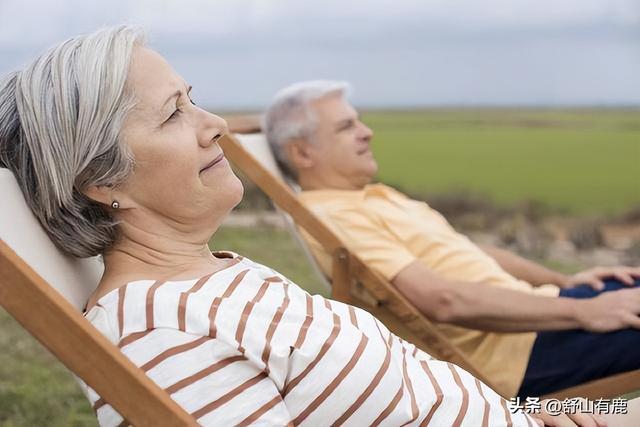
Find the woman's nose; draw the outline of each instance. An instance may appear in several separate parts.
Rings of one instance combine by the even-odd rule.
[[[200,116],[201,123],[198,138],[199,144],[204,148],[210,145],[215,140],[217,136],[228,132],[228,126],[226,121],[222,118],[214,114],[208,112],[204,110],[200,110],[201,118]]]

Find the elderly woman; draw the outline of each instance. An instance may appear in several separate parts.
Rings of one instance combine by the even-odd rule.
[[[461,368],[436,360],[391,333],[366,311],[309,294],[273,270],[234,254],[209,252],[208,242],[230,210],[241,200],[243,189],[216,141],[228,130],[224,120],[197,107],[190,97],[191,87],[155,52],[145,47],[141,35],[128,27],[108,29],[61,43],[19,72],[7,76],[0,86],[0,163],[13,171],[33,212],[56,245],[75,257],[103,256],[105,269],[102,279],[87,305],[86,318],[203,425],[341,425],[534,425],[534,421],[523,413],[510,413],[504,400]],[[117,426],[125,421],[91,389],[87,391],[102,426]],[[594,419],[580,414],[583,425],[597,425]]]

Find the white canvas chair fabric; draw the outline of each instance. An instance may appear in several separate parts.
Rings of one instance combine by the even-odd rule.
[[[81,311],[89,296],[97,286],[103,270],[102,262],[98,257],[83,259],[78,259],[65,254],[53,244],[27,205],[17,182],[11,171],[5,168],[0,168],[0,192],[2,199],[2,206],[0,210],[0,238],[79,311]]]
[[[285,178],[278,166],[264,134],[260,133],[252,134],[234,134],[234,136],[250,154],[260,161],[261,163],[269,172],[289,185],[296,193],[300,191],[299,187]],[[311,266],[314,273],[318,278],[329,295],[331,286],[327,278],[322,272],[308,245],[303,239],[298,231],[297,227],[290,215],[279,208],[275,206],[276,210],[283,216],[287,228],[303,251]]]
[[[0,194],[2,201],[0,208],[0,240],[2,252],[0,260],[4,274],[0,275],[0,306],[4,308],[79,378],[91,385],[119,412],[125,416],[129,424],[143,426],[161,425],[172,426],[195,426],[197,421],[186,412],[87,321],[81,317],[81,313],[89,296],[97,285],[103,271],[103,265],[99,257],[78,259],[65,254],[53,244],[27,205],[15,178],[9,170],[0,167]],[[34,272],[41,277],[34,277]]]

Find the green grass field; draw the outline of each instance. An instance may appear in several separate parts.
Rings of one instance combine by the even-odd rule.
[[[565,111],[543,110],[426,110],[403,112],[372,112],[363,114],[363,119],[375,132],[373,147],[380,166],[378,176],[380,180],[415,194],[426,195],[454,191],[482,194],[502,205],[511,205],[528,200],[540,201],[551,207],[577,214],[618,214],[640,205],[640,110],[575,110]]]

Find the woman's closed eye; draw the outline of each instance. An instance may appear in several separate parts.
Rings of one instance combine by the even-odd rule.
[[[173,112],[167,119],[164,123],[167,123],[179,117],[179,115],[183,114],[184,110],[183,112],[184,107],[178,106],[176,106],[176,108]],[[186,95],[187,98],[192,105],[197,105],[193,99],[191,93],[191,88],[189,88],[189,90]]]
[[[176,108],[176,109],[168,118],[164,123],[167,123],[175,119],[181,114],[181,110],[178,108]]]

